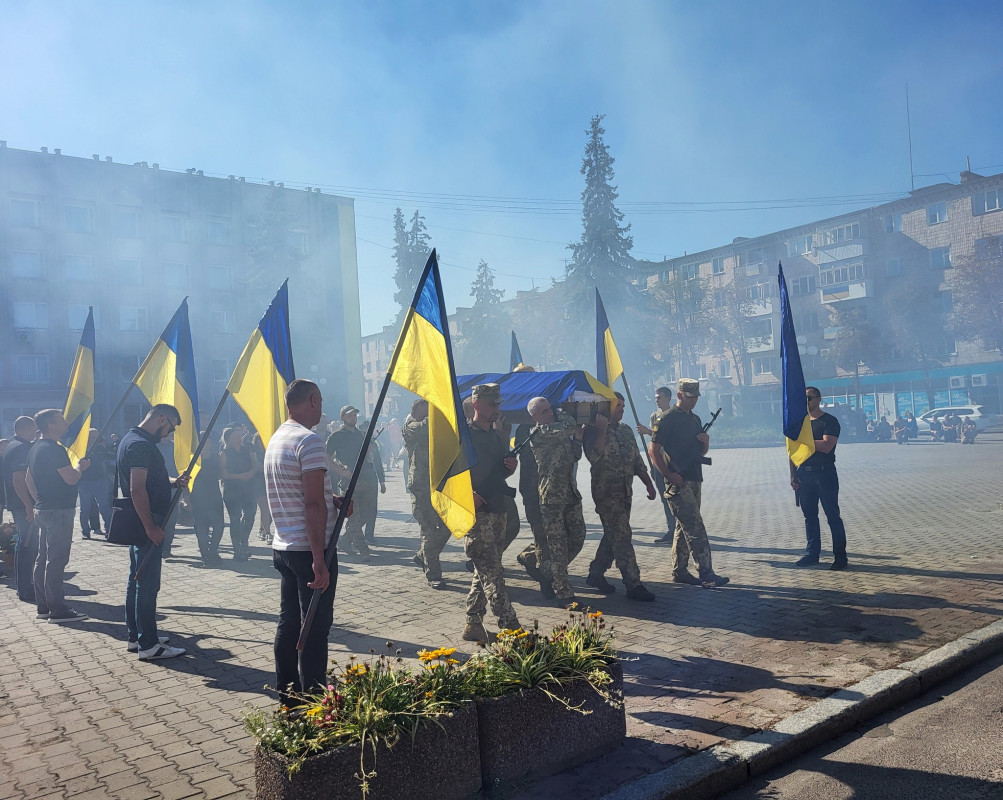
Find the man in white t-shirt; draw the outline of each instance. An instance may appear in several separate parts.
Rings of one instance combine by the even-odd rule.
[[[324,441],[310,429],[319,423],[322,413],[322,396],[317,384],[307,380],[293,380],[284,395],[289,417],[270,438],[264,460],[264,472],[269,509],[274,523],[273,562],[281,577],[279,620],[274,645],[277,689],[284,704],[297,702],[292,696],[324,687],[328,657],[328,637],[333,619],[333,605],[337,576],[337,561],[334,555],[333,572],[329,572],[325,560],[325,551],[332,534],[341,499],[333,495]],[[323,591],[302,653],[296,647],[305,614],[315,588]]]

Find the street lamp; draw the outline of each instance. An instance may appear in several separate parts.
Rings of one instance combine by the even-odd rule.
[[[866,365],[862,361],[859,360],[855,362],[855,381],[856,403],[856,411],[858,415],[862,415],[860,384],[860,368]],[[857,416],[859,420],[861,417]]]

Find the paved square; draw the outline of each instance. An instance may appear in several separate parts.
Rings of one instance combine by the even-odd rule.
[[[619,592],[604,598],[583,584],[601,529],[589,501],[587,463],[579,469],[590,537],[570,571],[577,594],[611,619],[626,661],[628,742],[613,755],[521,790],[520,797],[592,798],[700,748],[762,728],[877,670],[889,668],[997,619],[1003,610],[1002,495],[1003,433],[982,434],[974,447],[949,444],[841,444],[837,452],[851,571],[828,572],[828,530],[823,521],[823,565],[807,569],[792,567],[803,547],[803,518],[794,505],[782,448],[716,450],[704,484],[704,510],[717,571],[732,578],[730,586],[712,591],[670,583],[667,548],[654,542],[665,531],[660,505],[637,492],[633,517],[636,549],[644,583],[659,596],[654,604],[627,601],[617,574],[609,573]],[[0,798],[232,798],[253,796],[252,743],[242,728],[241,711],[273,702],[261,687],[273,682],[271,645],[277,613],[277,579],[267,547],[258,546],[250,563],[225,562],[222,570],[199,569],[194,535],[181,528],[165,570],[160,598],[161,628],[189,653],[171,661],[144,663],[126,652],[122,606],[128,563],[126,550],[75,536],[67,577],[69,602],[91,618],[69,627],[35,622],[34,607],[18,602],[12,588],[0,593]],[[382,649],[389,639],[411,656],[421,647],[450,644],[472,651],[460,638],[468,579],[460,546],[451,542],[444,554],[445,592],[429,589],[411,560],[418,539],[399,470],[388,475],[372,563],[344,558],[340,568],[331,656],[340,660]],[[527,523],[505,557],[513,601],[524,624],[553,625],[565,614],[547,603],[513,559],[530,535]]]

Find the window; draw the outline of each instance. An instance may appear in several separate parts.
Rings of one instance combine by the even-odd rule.
[[[844,284],[854,281],[859,281],[864,279],[864,268],[863,264],[852,264],[825,270],[821,270],[819,274],[819,280],[822,286],[828,286]]]
[[[752,359],[753,375],[776,374],[776,357],[755,357]]]
[[[902,231],[902,214],[900,213],[888,215],[882,218],[884,233],[897,233]]]
[[[86,322],[89,310],[89,307],[85,305],[67,305],[68,323],[68,329],[72,331],[82,331]],[[96,330],[100,327],[99,308],[94,308],[94,324]]]
[[[162,214],[162,230],[164,239],[169,242],[182,242],[186,241],[186,232],[185,219],[183,216],[170,214]]]
[[[17,382],[25,384],[44,384],[49,382],[49,365],[48,356],[40,355],[19,355],[16,362],[17,376]]]
[[[932,225],[942,223],[947,220],[947,206],[946,202],[941,202],[927,207],[927,224]]]
[[[142,307],[132,307],[124,306],[119,309],[120,322],[119,331],[134,332],[144,332],[148,330],[148,318],[147,309]]]
[[[796,297],[810,295],[816,291],[816,280],[815,276],[804,276],[793,280],[791,284],[791,294]]]
[[[977,239],[975,242],[975,259],[982,261],[1003,258],[1003,236],[993,236]]]
[[[973,215],[982,215],[991,212],[1003,209],[1003,190],[997,189],[981,193],[977,193],[972,196],[972,211]]]
[[[219,221],[209,220],[207,223],[207,240],[209,244],[214,245],[225,246],[229,245],[229,224],[224,221]]]
[[[117,263],[118,280],[121,285],[142,285],[142,262],[138,259],[119,259]]]
[[[41,279],[44,278],[43,257],[42,252],[24,251],[13,251],[11,259],[12,271],[12,277]]]
[[[209,267],[207,271],[207,284],[208,288],[218,290],[231,290],[231,272],[229,267],[221,266],[214,267]]]
[[[697,378],[701,380],[707,380],[707,370],[706,365],[700,364],[696,366]]]
[[[771,317],[765,317],[749,320],[747,328],[750,338],[763,340],[771,337],[773,330]]]
[[[683,280],[690,280],[699,277],[699,265],[694,263],[694,264],[683,265],[680,270],[680,273]]]
[[[95,257],[86,255],[69,255],[65,257],[64,276],[65,280],[87,282],[95,280]]]
[[[115,232],[118,237],[125,238],[141,238],[141,216],[139,210],[125,209],[117,209],[115,213]]]
[[[212,369],[212,378],[214,382],[228,382],[230,377],[230,370],[228,361],[225,359],[212,359],[211,365]]]
[[[137,355],[120,355],[118,358],[120,378],[125,381],[131,381],[138,373],[143,361],[143,356]]]
[[[309,253],[309,234],[304,231],[290,231],[287,236],[287,240],[288,246],[298,254],[306,257]]]
[[[810,235],[804,235],[788,241],[788,254],[791,256],[806,255],[812,253],[812,243],[813,237]]]
[[[212,318],[213,332],[217,334],[233,334],[235,330],[234,316],[232,311],[227,310],[211,311]]]
[[[888,277],[893,277],[902,275],[904,270],[903,269],[901,258],[896,257],[887,260],[885,267],[885,275]]]
[[[35,200],[11,199],[10,203],[11,217],[11,225],[21,227],[31,227],[36,228],[40,226],[41,220],[41,201]]]
[[[713,294],[713,306],[716,308],[722,308],[726,306],[728,301],[728,292],[721,290],[716,290]]]
[[[731,364],[729,360],[725,359],[718,362],[718,375],[722,378],[731,378]]]
[[[798,315],[796,321],[796,329],[798,332],[815,331],[819,326],[819,317],[816,311],[802,313]]]
[[[859,226],[858,222],[822,231],[818,234],[821,245],[831,245],[854,240],[860,239]]]
[[[747,292],[749,299],[755,301],[768,299],[773,296],[774,287],[772,283],[760,283],[748,287]]]
[[[945,247],[933,248],[929,252],[930,265],[932,269],[947,269],[951,268],[950,245]]]
[[[724,274],[725,271],[724,266],[724,259],[721,257],[714,257],[712,260],[712,274],[717,275]]]
[[[47,308],[46,303],[22,302],[12,302],[14,329],[48,329]]]
[[[768,255],[767,248],[763,247],[753,248],[749,250],[747,255],[748,259],[746,263],[748,265],[760,264],[766,262]]]
[[[166,263],[162,266],[164,271],[162,277],[165,286],[176,288],[187,289],[189,285],[189,280],[188,265],[179,263]]]
[[[90,206],[68,204],[64,206],[64,223],[67,231],[73,233],[90,234],[94,232],[94,225],[93,210]]]

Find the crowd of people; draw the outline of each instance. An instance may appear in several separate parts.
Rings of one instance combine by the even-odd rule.
[[[948,413],[934,415],[929,422],[931,442],[974,444],[977,433],[977,426],[969,416],[959,417],[955,411]],[[879,420],[868,419],[866,429],[868,436],[875,442],[889,442],[894,440],[898,444],[907,445],[911,439],[916,439],[919,433],[917,420],[910,410],[897,415],[893,423],[888,423],[887,416],[882,415]]]

